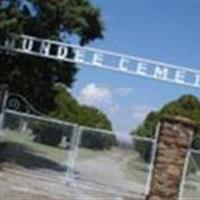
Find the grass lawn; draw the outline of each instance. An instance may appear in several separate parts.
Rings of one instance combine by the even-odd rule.
[[[5,141],[23,145],[33,151],[34,154],[37,154],[42,156],[56,161],[57,162],[66,161],[67,157],[67,151],[68,150],[55,147],[50,146],[48,145],[42,144],[32,141],[32,138],[28,135],[13,131],[6,131],[5,136]]]
[[[131,181],[132,180],[133,180],[139,183],[144,184],[147,182],[147,179],[149,171],[149,164],[144,162],[144,161],[140,159],[138,154],[137,152],[133,152],[132,158],[127,162],[127,175]]]
[[[20,163],[18,164],[26,163],[24,164],[32,163],[32,161],[36,162],[37,162],[37,155],[38,157],[38,162],[41,162],[46,160],[44,159],[60,164],[66,164],[68,157],[69,152],[68,150],[61,147],[55,147],[35,142],[33,140],[32,136],[27,134],[21,133],[16,131],[6,130],[5,133],[5,141],[7,145],[6,151],[7,159],[10,163]],[[92,150],[84,148],[80,148],[78,156],[82,159],[88,159],[97,156],[96,152]],[[33,159],[33,160],[31,160],[31,155]],[[30,153],[30,157],[28,156]]]
[[[186,199],[194,199],[198,200],[200,197],[200,179],[197,183],[197,181],[194,182],[193,180],[192,182],[190,181],[186,182],[184,189],[183,196]]]

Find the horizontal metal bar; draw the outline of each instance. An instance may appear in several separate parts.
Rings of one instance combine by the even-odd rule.
[[[34,115],[26,113],[24,113],[8,109],[5,109],[5,113],[11,114],[24,117],[28,118],[33,119],[39,120],[47,122],[54,123],[58,124],[63,125],[74,127],[78,126],[77,125],[77,124],[69,122],[63,121],[48,117]]]
[[[118,53],[106,50],[99,49],[91,47],[82,47],[78,45],[72,44],[68,44],[61,42],[53,40],[38,38],[37,38],[33,36],[21,35],[21,38],[29,38],[36,41],[40,41],[42,42],[46,41],[52,44],[53,44],[65,47],[72,47],[77,48],[83,50],[93,51],[106,54],[109,55],[117,57],[122,57],[134,60],[138,62],[144,62],[155,65],[159,65],[164,66],[175,69],[180,69],[192,72],[199,73],[200,75],[200,70],[194,69],[190,67],[190,68],[184,66],[178,65],[169,64],[164,62],[158,61],[153,60],[140,57],[130,55],[126,54]],[[19,37],[18,35],[15,36]]]
[[[192,149],[190,149],[190,151],[191,153],[200,154],[200,150]]]
[[[111,131],[104,129],[95,128],[84,126],[80,126],[80,130],[82,131],[86,130],[84,131],[95,131],[101,133],[110,134],[115,135],[115,133]]]
[[[155,143],[156,141],[156,139],[146,137],[142,137],[133,135],[131,138],[133,139],[146,141],[149,142]]]
[[[80,126],[78,124],[65,121],[59,120],[46,116],[47,117],[43,116],[39,116],[26,113],[16,111],[9,109],[5,109],[5,113],[11,114],[24,117],[33,119],[40,120],[47,122],[61,124],[59,125],[64,125],[69,126],[76,127],[78,126],[81,132],[82,131],[86,130],[91,131],[95,131],[101,133],[110,134],[114,134],[114,132],[103,129],[93,128],[92,127]]]
[[[154,68],[157,66],[175,70],[183,70],[188,73],[190,73],[191,74],[186,77],[188,79],[179,81],[174,77],[167,77],[163,78],[162,76],[160,77],[155,76],[155,74],[151,72],[141,73],[129,68],[126,68],[126,70],[121,69],[119,66],[116,66],[108,64],[101,63],[101,65],[95,64],[91,61],[83,60],[77,60],[73,58],[66,57],[62,58],[57,57],[57,55],[51,55],[50,53],[44,54],[46,53],[37,52],[30,50],[25,50],[21,47],[19,48],[15,46],[6,46],[0,45],[0,48],[4,50],[13,51],[21,53],[24,53],[29,55],[42,57],[56,60],[69,62],[74,63],[81,65],[93,66],[94,67],[108,70],[126,74],[155,80],[174,84],[179,85],[195,88],[200,88],[199,81],[200,74],[200,70],[185,67],[176,65],[169,64],[162,62],[147,59],[129,55],[111,52],[111,51],[102,50],[94,48],[88,47],[82,47],[78,45],[68,44],[56,41],[45,39],[43,39],[31,36],[21,35],[16,35],[12,34],[13,39],[20,40],[24,40],[29,39],[33,41],[40,42],[46,42],[50,44],[51,45],[58,45],[58,47],[79,49],[86,52],[94,54],[97,53],[101,53],[105,55],[106,56],[112,56],[118,59],[128,59],[135,62],[139,63],[140,62],[145,63],[149,65],[149,69],[153,67]],[[190,80],[188,76],[192,76],[194,80]]]

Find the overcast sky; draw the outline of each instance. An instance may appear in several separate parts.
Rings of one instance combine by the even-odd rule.
[[[106,27],[105,36],[104,40],[99,40],[91,44],[91,46],[117,52],[129,54],[174,64],[179,64],[188,67],[200,69],[200,11],[200,1],[178,1],[157,1],[111,0],[93,0],[93,3],[101,7]],[[125,135],[129,134],[130,130],[138,126],[149,112],[153,110],[157,110],[170,100],[178,98],[183,94],[193,94],[200,97],[200,93],[198,89],[189,88],[137,77],[129,76],[99,69],[83,66],[79,66],[82,67],[77,76],[77,81],[74,85],[72,92],[81,103],[96,106],[104,111],[112,122],[114,129],[118,134]]]

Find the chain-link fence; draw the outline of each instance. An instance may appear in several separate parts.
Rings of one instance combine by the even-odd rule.
[[[184,180],[184,186],[182,195],[182,199],[192,199],[196,200],[200,198],[200,150],[193,150],[191,149],[188,155],[189,156],[187,168],[187,172],[185,177]]]
[[[119,138],[116,134],[108,131],[89,128],[87,127],[81,127],[80,132],[80,136],[79,147],[74,168],[73,179],[72,181],[77,189],[82,188],[98,192],[99,196],[104,196],[107,194],[124,197],[132,197],[137,195],[137,199],[144,197],[147,190],[150,173],[150,165],[152,161],[152,151],[154,143],[154,139],[148,139],[137,137],[126,137],[126,139]]]
[[[3,131],[3,137],[4,141],[3,146],[3,152],[0,153],[1,160],[3,160],[5,164],[3,176],[1,178],[0,185],[1,183],[0,199],[36,199],[46,199],[54,197],[53,199],[68,199],[73,197],[71,192],[66,186],[64,177],[69,169],[67,164],[68,156],[68,150],[70,147],[71,138],[76,128],[75,124],[65,122],[49,118],[42,117],[14,111],[12,110],[4,110]]]
[[[105,130],[95,129],[87,127],[80,127],[75,124],[44,117],[5,109],[2,124],[2,128],[4,143],[3,151],[0,155],[6,166],[5,170],[0,182],[1,186],[1,199],[10,199],[15,195],[15,199],[26,198],[26,194],[30,194],[35,198],[44,199],[52,196],[56,199],[108,198],[125,197],[129,198],[134,196],[137,199],[144,197],[148,184],[150,173],[150,166],[152,159],[152,150],[155,143],[153,139],[134,137],[129,137],[125,139],[120,139],[115,133]]]

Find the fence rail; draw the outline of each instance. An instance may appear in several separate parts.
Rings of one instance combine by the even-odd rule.
[[[59,169],[55,168],[57,170],[63,169],[62,173],[63,181],[79,190],[85,185],[89,189],[95,193],[96,190],[109,194],[114,194],[125,196],[140,195],[145,195],[146,194],[150,178],[150,169],[152,166],[152,154],[156,144],[154,139],[135,136],[130,137],[128,140],[122,140],[112,131],[82,126],[76,124],[55,119],[48,117],[35,115],[12,110],[10,109],[4,109],[4,119],[2,122],[2,129],[4,141],[12,144],[16,144],[16,147],[12,147],[18,155],[21,159],[15,161],[20,163],[22,158],[24,166],[31,164],[30,163],[31,157],[35,158],[35,151],[41,160],[50,159],[51,166],[55,162],[59,164]],[[43,130],[47,131],[49,134],[53,131],[57,133],[64,133],[64,136],[69,136],[69,144],[67,149],[66,145],[62,146],[61,152],[62,156],[55,155],[61,151],[55,148],[53,149],[50,147],[33,141],[35,131],[39,131],[43,134],[47,134]],[[29,158],[24,157],[19,151],[22,145],[25,146],[28,151],[34,151]],[[44,171],[44,177],[48,178],[49,172]],[[23,129],[23,124],[26,127]],[[29,161],[23,159],[30,159]],[[25,155],[27,152],[23,152]]]
[[[93,196],[97,193],[130,197],[134,195],[139,196],[144,196],[148,194],[150,188],[156,153],[158,136],[161,127],[159,123],[156,130],[155,138],[146,138],[133,135],[131,137],[124,139],[119,138],[117,134],[112,131],[89,127],[79,125],[75,123],[68,122],[48,117],[26,113],[4,108],[0,116],[0,135],[11,147],[7,153],[11,160],[13,155],[18,156],[14,161],[21,164],[25,167],[33,165],[37,168],[46,168],[38,172],[44,175],[44,180],[48,180],[49,177],[59,177],[59,182],[62,180],[80,193],[87,190],[93,191]],[[188,197],[198,199],[200,195],[200,150],[190,149],[188,153],[186,169],[183,179],[184,179],[180,195],[180,199],[188,199]],[[34,141],[35,137],[35,133],[39,132],[41,137],[55,133],[63,135],[64,141],[55,148],[42,143],[40,144]],[[56,170],[57,172],[50,172],[49,170]],[[33,174],[33,179],[38,176]],[[40,160],[38,164],[37,158]]]
[[[180,199],[185,199],[185,200],[190,198],[195,200],[199,199],[200,195],[200,150],[190,149],[189,153],[188,154],[188,162],[186,174],[184,178],[183,188]]]

